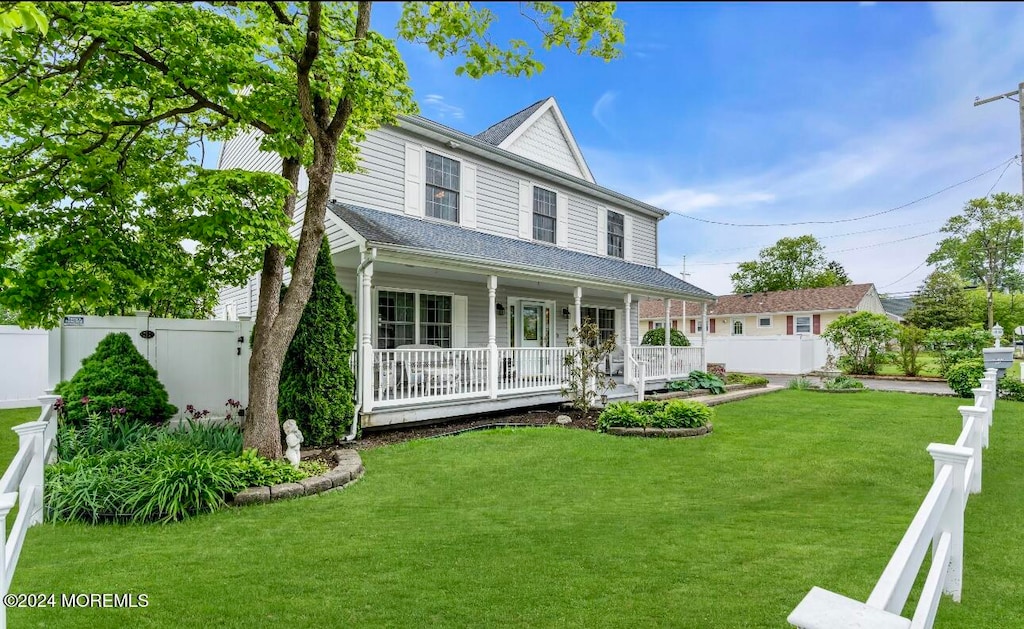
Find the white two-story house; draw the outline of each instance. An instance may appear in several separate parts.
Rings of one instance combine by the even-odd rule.
[[[683,376],[705,365],[700,348],[645,348],[639,356],[637,303],[641,299],[680,299],[708,303],[714,296],[658,268],[658,224],[667,212],[597,184],[554,99],[548,97],[472,136],[419,116],[403,117],[398,125],[371,132],[361,148],[362,173],[337,173],[325,224],[339,284],[355,298],[359,315],[357,374],[361,423],[368,427],[557,402],[566,376],[567,335],[586,318],[597,323],[603,337],[614,337],[620,350],[608,366],[620,384],[608,397],[635,396],[643,381]],[[276,157],[259,151],[256,134],[229,140],[222,149],[220,168],[280,169]],[[255,316],[259,276],[244,286],[222,290],[219,317]],[[299,198],[294,233],[299,234],[305,198]]]

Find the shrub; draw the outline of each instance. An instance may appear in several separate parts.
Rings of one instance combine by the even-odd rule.
[[[697,387],[695,385],[691,380],[687,379],[685,380],[674,380],[669,382],[666,387],[670,391],[690,391]]]
[[[135,347],[127,333],[111,333],[101,340],[93,354],[84,359],[81,367],[71,379],[57,385],[56,393],[64,399],[63,415],[66,421],[72,425],[81,425],[94,413],[102,414],[112,408],[125,409],[124,418],[133,422],[161,424],[176,413],[177,409],[168,402],[168,394],[158,378],[156,371]]]
[[[803,377],[799,377],[791,380],[786,385],[787,389],[794,390],[806,390],[816,388],[816,387],[812,381]]]
[[[570,350],[563,360],[569,376],[562,384],[560,394],[569,400],[573,408],[588,413],[599,395],[599,390],[615,387],[615,381],[601,369],[615,348],[615,340],[614,336],[602,340],[597,323],[587,319],[578,328],[574,327],[571,334],[565,339]],[[626,369],[632,368],[627,364]]]
[[[926,348],[938,354],[940,374],[948,378],[950,368],[957,363],[981,357],[983,349],[992,345],[994,339],[989,332],[977,326],[970,326],[946,330],[931,330],[926,334],[924,342]]]
[[[353,396],[355,379],[350,367],[350,353],[355,347],[355,311],[352,301],[337,282],[328,242],[325,236],[316,263],[312,291],[288,350],[282,369],[279,391],[279,414],[281,422],[294,418],[303,434],[304,442],[313,446],[337,442],[343,437],[353,418],[354,409]]]
[[[864,388],[864,384],[860,381],[846,375],[841,375],[834,378],[830,378],[824,379],[823,384],[824,388],[830,390],[856,389],[860,389]]]
[[[741,384],[755,386],[763,386],[769,383],[768,379],[764,377],[737,373],[728,373],[726,377],[726,384]]]
[[[911,325],[900,326],[896,334],[897,350],[894,361],[902,370],[905,376],[918,376],[921,367],[918,362],[918,358],[923,346],[926,334],[924,330]]]
[[[878,365],[889,357],[887,349],[889,343],[897,333],[897,324],[884,315],[863,311],[841,316],[827,327],[821,336],[840,351],[839,367],[849,373],[858,374],[873,374],[877,372]]]
[[[664,403],[663,409],[655,415],[650,425],[654,427],[665,428],[695,428],[703,426],[709,423],[713,415],[712,409],[706,405],[698,402],[686,400],[671,400]]]
[[[727,374],[725,364],[719,363],[707,363],[707,373],[708,373],[721,379],[724,381],[727,377]]]
[[[720,394],[725,392],[725,383],[721,378],[702,371],[692,371],[689,375],[689,380],[693,383],[696,388],[707,389],[712,394]]]
[[[612,427],[694,428],[706,425],[712,417],[712,410],[702,403],[685,400],[655,401],[649,400],[641,402],[619,402],[608,405],[598,419],[597,426],[598,430],[603,432]]]
[[[1005,376],[998,381],[998,398],[1014,401],[1024,401],[1024,383],[1017,379]]]
[[[979,387],[981,378],[984,377],[984,364],[982,359],[970,359],[956,363],[949,368],[947,374],[947,381],[951,389],[961,397],[968,398],[973,396],[972,389]]]
[[[600,415],[597,422],[597,429],[603,432],[610,427],[644,427],[644,419],[639,413],[635,403],[629,402],[615,402],[606,406]]]
[[[665,338],[663,328],[657,328],[649,330],[645,333],[641,341],[641,345],[656,346],[664,346]],[[675,347],[684,346],[690,346],[691,344],[687,337],[683,333],[676,329],[671,329],[670,338],[670,344]]]

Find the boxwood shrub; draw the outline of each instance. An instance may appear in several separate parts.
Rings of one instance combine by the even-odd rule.
[[[157,372],[135,347],[129,335],[123,332],[109,334],[100,341],[94,353],[83,360],[81,367],[71,379],[58,384],[55,391],[64,401],[64,420],[73,425],[81,425],[87,422],[91,414],[98,415],[108,414],[113,409],[123,409],[122,417],[130,421],[152,424],[162,424],[177,412],[177,408],[169,403],[167,391],[159,380]]]
[[[961,397],[965,398],[969,398],[973,396],[972,389],[979,387],[981,378],[984,377],[984,362],[980,359],[968,359],[957,363],[951,366],[947,372],[947,381],[951,389]]]
[[[709,424],[714,412],[705,404],[688,400],[670,400],[668,401],[619,402],[609,404],[598,418],[597,427],[599,431],[604,432],[613,427],[691,428],[696,428]]]

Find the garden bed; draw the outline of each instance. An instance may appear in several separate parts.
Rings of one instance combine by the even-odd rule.
[[[693,389],[688,391],[676,391],[660,390],[663,392],[648,394],[645,398],[655,400],[681,399],[711,395],[713,393],[708,389]],[[762,384],[729,384],[725,385],[726,392],[763,388],[767,387],[767,383]]]
[[[713,428],[712,424],[708,423],[707,425],[695,428],[666,428],[644,427],[639,428],[633,427],[611,427],[606,430],[608,434],[620,436],[631,436],[651,438],[689,438],[700,437],[712,432]]]
[[[293,483],[282,483],[269,486],[250,487],[236,494],[231,502],[236,506],[268,502],[282,499],[313,495],[335,489],[343,489],[363,476],[365,470],[358,452],[351,449],[341,449],[333,452],[331,456],[336,464],[334,468],[324,474],[305,478]],[[318,455],[317,458],[308,460],[322,460]]]

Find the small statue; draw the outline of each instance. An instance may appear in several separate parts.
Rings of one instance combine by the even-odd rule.
[[[299,429],[295,420],[288,420],[283,423],[282,429],[285,435],[286,447],[285,458],[289,461],[294,468],[298,468],[300,463],[300,446],[303,441],[303,437]]]

